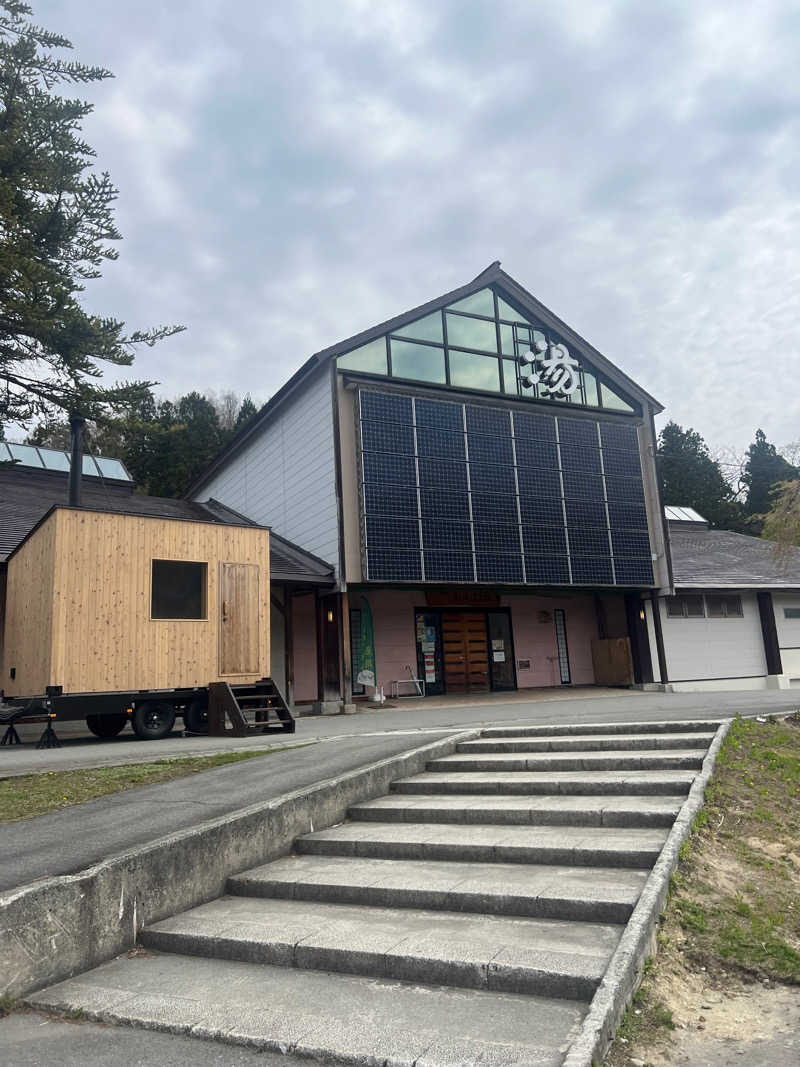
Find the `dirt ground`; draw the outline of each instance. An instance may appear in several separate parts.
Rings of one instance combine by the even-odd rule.
[[[800,1062],[800,728],[798,723],[744,723],[736,721],[725,744],[693,834],[681,851],[681,861],[672,881],[670,899],[659,930],[657,955],[647,966],[645,978],[605,1060],[607,1067],[724,1067],[735,1064],[769,1067],[796,1067]]]

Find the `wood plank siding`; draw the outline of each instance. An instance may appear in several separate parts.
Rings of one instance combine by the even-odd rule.
[[[221,631],[220,573],[223,564],[242,564],[257,568],[256,603],[247,605],[248,664],[234,680],[250,681],[269,674],[269,532],[263,529],[66,509],[56,510],[9,561],[8,609],[2,674],[8,695],[43,693],[46,684],[61,685],[66,693],[203,686],[220,679]],[[151,581],[153,560],[205,562],[207,578],[205,619],[151,619]],[[9,679],[10,667],[16,667],[16,679]]]

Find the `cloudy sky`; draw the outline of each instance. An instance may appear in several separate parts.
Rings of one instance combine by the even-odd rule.
[[[314,351],[469,280],[494,260],[667,406],[667,415],[702,432],[712,447],[745,447],[758,425],[779,445],[800,439],[800,5],[794,0],[398,0],[32,0],[37,20],[73,39],[77,58],[110,67],[117,77],[92,93],[97,106],[85,132],[120,189],[121,257],[86,296],[92,309],[117,315],[135,326],[181,321],[189,330],[137,358],[136,376],[158,379],[161,393],[230,388],[263,401]]]

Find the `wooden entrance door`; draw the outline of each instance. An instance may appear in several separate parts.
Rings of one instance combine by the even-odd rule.
[[[456,613],[444,612],[441,623],[445,686],[447,693],[489,691],[489,672],[488,647],[485,615],[476,613]]]
[[[259,566],[250,564],[220,563],[220,675],[260,674],[259,651]]]

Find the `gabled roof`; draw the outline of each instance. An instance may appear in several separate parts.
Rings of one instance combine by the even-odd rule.
[[[328,362],[387,333],[395,332],[411,322],[465,298],[489,286],[494,286],[521,312],[537,319],[562,337],[566,343],[579,350],[599,373],[657,413],[663,410],[662,405],[532,295],[501,268],[500,261],[495,261],[471,281],[426,303],[413,308],[315,353],[299,369],[238,433],[187,491],[187,496],[195,495],[225,463],[235,453],[260,429],[307,375]]]
[[[12,468],[0,471],[0,563],[4,562],[57,507],[67,507],[67,474],[52,477],[30,469]],[[202,503],[176,499],[134,494],[129,486],[123,490],[105,491],[85,483],[82,487],[82,510],[237,526],[259,527],[257,523],[212,498]],[[330,585],[333,581],[333,566],[271,532],[270,537],[270,556],[271,578],[275,581],[303,584]]]
[[[693,526],[671,525],[670,536],[674,584],[677,589],[707,588],[800,589],[800,549],[791,550],[786,559],[776,558],[774,543],[763,539],[736,533]]]

